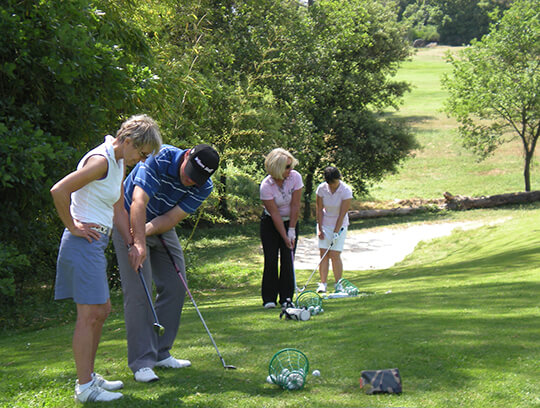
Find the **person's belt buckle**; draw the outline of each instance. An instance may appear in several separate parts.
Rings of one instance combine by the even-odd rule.
[[[99,225],[101,226],[96,227],[92,227],[92,229],[96,230],[96,231],[108,236],[110,235],[110,228],[103,226]]]

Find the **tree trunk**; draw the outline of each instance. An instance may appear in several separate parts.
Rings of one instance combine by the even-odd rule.
[[[526,193],[531,191],[530,178],[530,167],[532,155],[530,152],[526,152],[525,156],[524,171],[525,189]]]
[[[505,205],[529,203],[537,201],[540,201],[540,191],[511,193],[475,198],[459,196],[453,196],[448,193],[444,194],[447,201],[445,208],[451,210],[466,210],[478,208],[487,208]]]
[[[310,160],[306,164],[306,173],[304,179],[304,199],[303,220],[308,222],[311,218],[311,200],[312,194],[314,190],[315,174],[316,169],[320,163],[320,155],[314,155],[310,157]]]
[[[540,191],[527,192],[511,193],[481,197],[467,197],[458,195],[456,197],[448,192],[444,193],[445,203],[417,206],[402,207],[387,209],[353,210],[348,213],[351,220],[376,218],[381,217],[392,216],[409,215],[421,212],[432,212],[444,210],[465,210],[496,207],[506,205],[525,204],[540,201]]]
[[[220,182],[217,186],[218,195],[219,199],[219,203],[218,206],[220,215],[229,220],[233,218],[228,208],[228,202],[226,194],[227,178],[226,174],[221,174],[220,178]]]
[[[311,217],[311,208],[310,201],[313,190],[313,171],[309,171],[304,180],[304,202],[303,217],[303,221],[309,221]]]

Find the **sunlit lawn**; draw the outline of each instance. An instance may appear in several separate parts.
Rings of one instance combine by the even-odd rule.
[[[540,395],[537,390],[540,374],[536,368],[540,357],[539,294],[540,234],[533,226],[540,223],[540,208],[534,205],[529,207],[457,213],[459,219],[491,220],[502,219],[506,221],[469,231],[457,231],[449,237],[423,244],[400,264],[387,270],[347,272],[347,277],[361,289],[376,292],[371,297],[329,300],[324,303],[325,313],[305,322],[279,320],[278,310],[264,310],[261,306],[258,277],[242,288],[209,290],[195,293],[196,300],[226,362],[239,368],[232,372],[224,369],[192,305],[188,302],[185,307],[181,329],[172,354],[192,360],[193,367],[179,370],[158,370],[161,381],[151,384],[135,384],[126,363],[125,336],[119,294],[113,296],[114,313],[107,322],[98,354],[97,368],[101,373],[125,381],[124,400],[106,404],[112,407],[294,407],[298,406],[331,407],[540,407]],[[72,396],[75,375],[70,346],[73,324],[60,322],[56,325],[37,330],[3,332],[0,338],[1,363],[0,402],[4,407],[75,407]],[[287,346],[301,349],[309,358],[311,370],[320,369],[322,377],[308,376],[306,387],[300,391],[284,391],[265,382],[269,363],[274,353]],[[359,389],[358,380],[363,369],[400,368],[405,392],[399,396],[367,396]],[[298,271],[300,282],[305,281],[310,271]],[[225,235],[216,247],[228,244]],[[257,251],[252,242],[245,252]]]
[[[441,75],[450,72],[450,66],[445,62],[444,53],[455,52],[459,48],[445,47],[437,47],[430,49],[420,49],[411,61],[405,62],[396,78],[412,83],[412,92],[406,95],[403,106],[395,115],[406,119],[413,127],[417,140],[421,147],[415,152],[413,157],[405,161],[399,172],[384,179],[372,189],[369,199],[383,201],[408,198],[442,198],[442,194],[447,191],[455,195],[476,196],[500,194],[524,190],[523,167],[523,157],[520,142],[516,140],[502,146],[489,158],[480,162],[472,152],[465,149],[457,132],[457,123],[442,112],[443,104],[447,94],[440,84]],[[531,173],[532,188],[536,190],[539,173],[538,166],[533,166]]]
[[[189,280],[198,289],[192,292],[226,362],[239,368],[230,372],[224,369],[191,303],[186,299],[181,328],[172,354],[193,361],[193,367],[179,370],[159,370],[160,381],[152,384],[135,383],[127,366],[121,294],[113,291],[113,312],[106,323],[95,366],[99,373],[125,382],[124,400],[105,404],[111,407],[372,407],[447,408],[540,407],[539,337],[540,249],[540,204],[530,206],[448,213],[427,213],[409,217],[356,221],[350,233],[382,226],[406,226],[412,223],[475,220],[486,225],[476,230],[454,232],[451,236],[420,244],[412,255],[388,270],[346,272],[346,277],[363,290],[376,292],[371,297],[329,300],[324,303],[325,313],[305,322],[279,320],[279,311],[262,309],[260,297],[261,256],[257,225],[199,229],[187,257]],[[371,200],[392,200],[396,198],[441,198],[443,191],[466,195],[494,194],[522,190],[521,156],[518,144],[505,146],[493,157],[481,163],[460,146],[454,122],[439,112],[445,94],[437,86],[439,75],[447,70],[440,48],[421,50],[398,74],[416,84],[399,115],[409,119],[422,146],[397,174],[376,185]],[[17,328],[17,323],[0,330],[0,407],[76,407],[73,397],[75,373],[70,344],[75,316],[72,304],[50,302],[38,310],[31,326]],[[309,376],[303,391],[284,391],[265,382],[271,357],[285,346],[301,349],[309,358],[311,370],[320,369],[322,377]],[[357,385],[362,370],[398,367],[405,387],[402,395],[367,396]],[[298,271],[298,281],[305,282],[311,271]],[[302,233],[312,235],[313,225],[305,224]],[[537,171],[535,167],[532,178],[534,187]]]

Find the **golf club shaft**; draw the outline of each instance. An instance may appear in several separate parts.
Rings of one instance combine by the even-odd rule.
[[[304,291],[309,283],[315,272],[319,267],[323,260],[327,254],[331,249],[333,245],[333,240],[323,255],[320,259],[317,265],[313,271],[312,272],[305,285],[303,286],[302,291]],[[344,229],[345,228],[341,227],[338,233],[338,237],[341,234]]]
[[[151,298],[150,293],[146,284],[141,268],[138,269],[138,274],[140,278],[142,284],[147,297],[148,302],[150,306],[154,318],[155,324],[155,326],[160,328],[162,327],[159,323],[157,315]]]
[[[332,246],[331,244],[320,259],[317,265],[312,272],[302,289],[302,291],[306,289],[307,286],[312,278],[314,274],[317,270],[325,257],[331,248]]]
[[[224,368],[230,368],[235,369],[236,367],[226,364],[214,340],[212,335],[209,330],[201,313],[189,289],[186,281],[178,267],[166,243],[161,235],[158,235],[159,238],[173,265],[185,288],[187,293],[191,300],[204,327],[221,361]]]
[[[294,296],[295,294],[294,298],[296,298],[298,293],[298,289],[297,284],[295,272],[294,261],[294,251],[295,250],[291,249],[291,254],[292,270],[294,285],[294,292],[295,290]]]

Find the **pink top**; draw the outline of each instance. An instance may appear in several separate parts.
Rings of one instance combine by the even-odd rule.
[[[334,193],[332,193],[328,185],[328,183],[324,182],[319,185],[316,191],[316,195],[322,198],[323,204],[323,216],[322,225],[327,227],[334,228],[338,219],[342,201],[353,197],[352,190],[348,185],[340,181],[340,184]],[[349,226],[349,221],[348,214],[345,214],[342,225],[344,227]]]
[[[304,187],[301,175],[296,170],[291,170],[289,176],[285,179],[284,179],[282,187],[278,186],[273,178],[269,175],[264,178],[260,186],[260,200],[269,200],[274,199],[280,214],[284,219],[290,217],[290,206],[293,192],[298,190]]]

